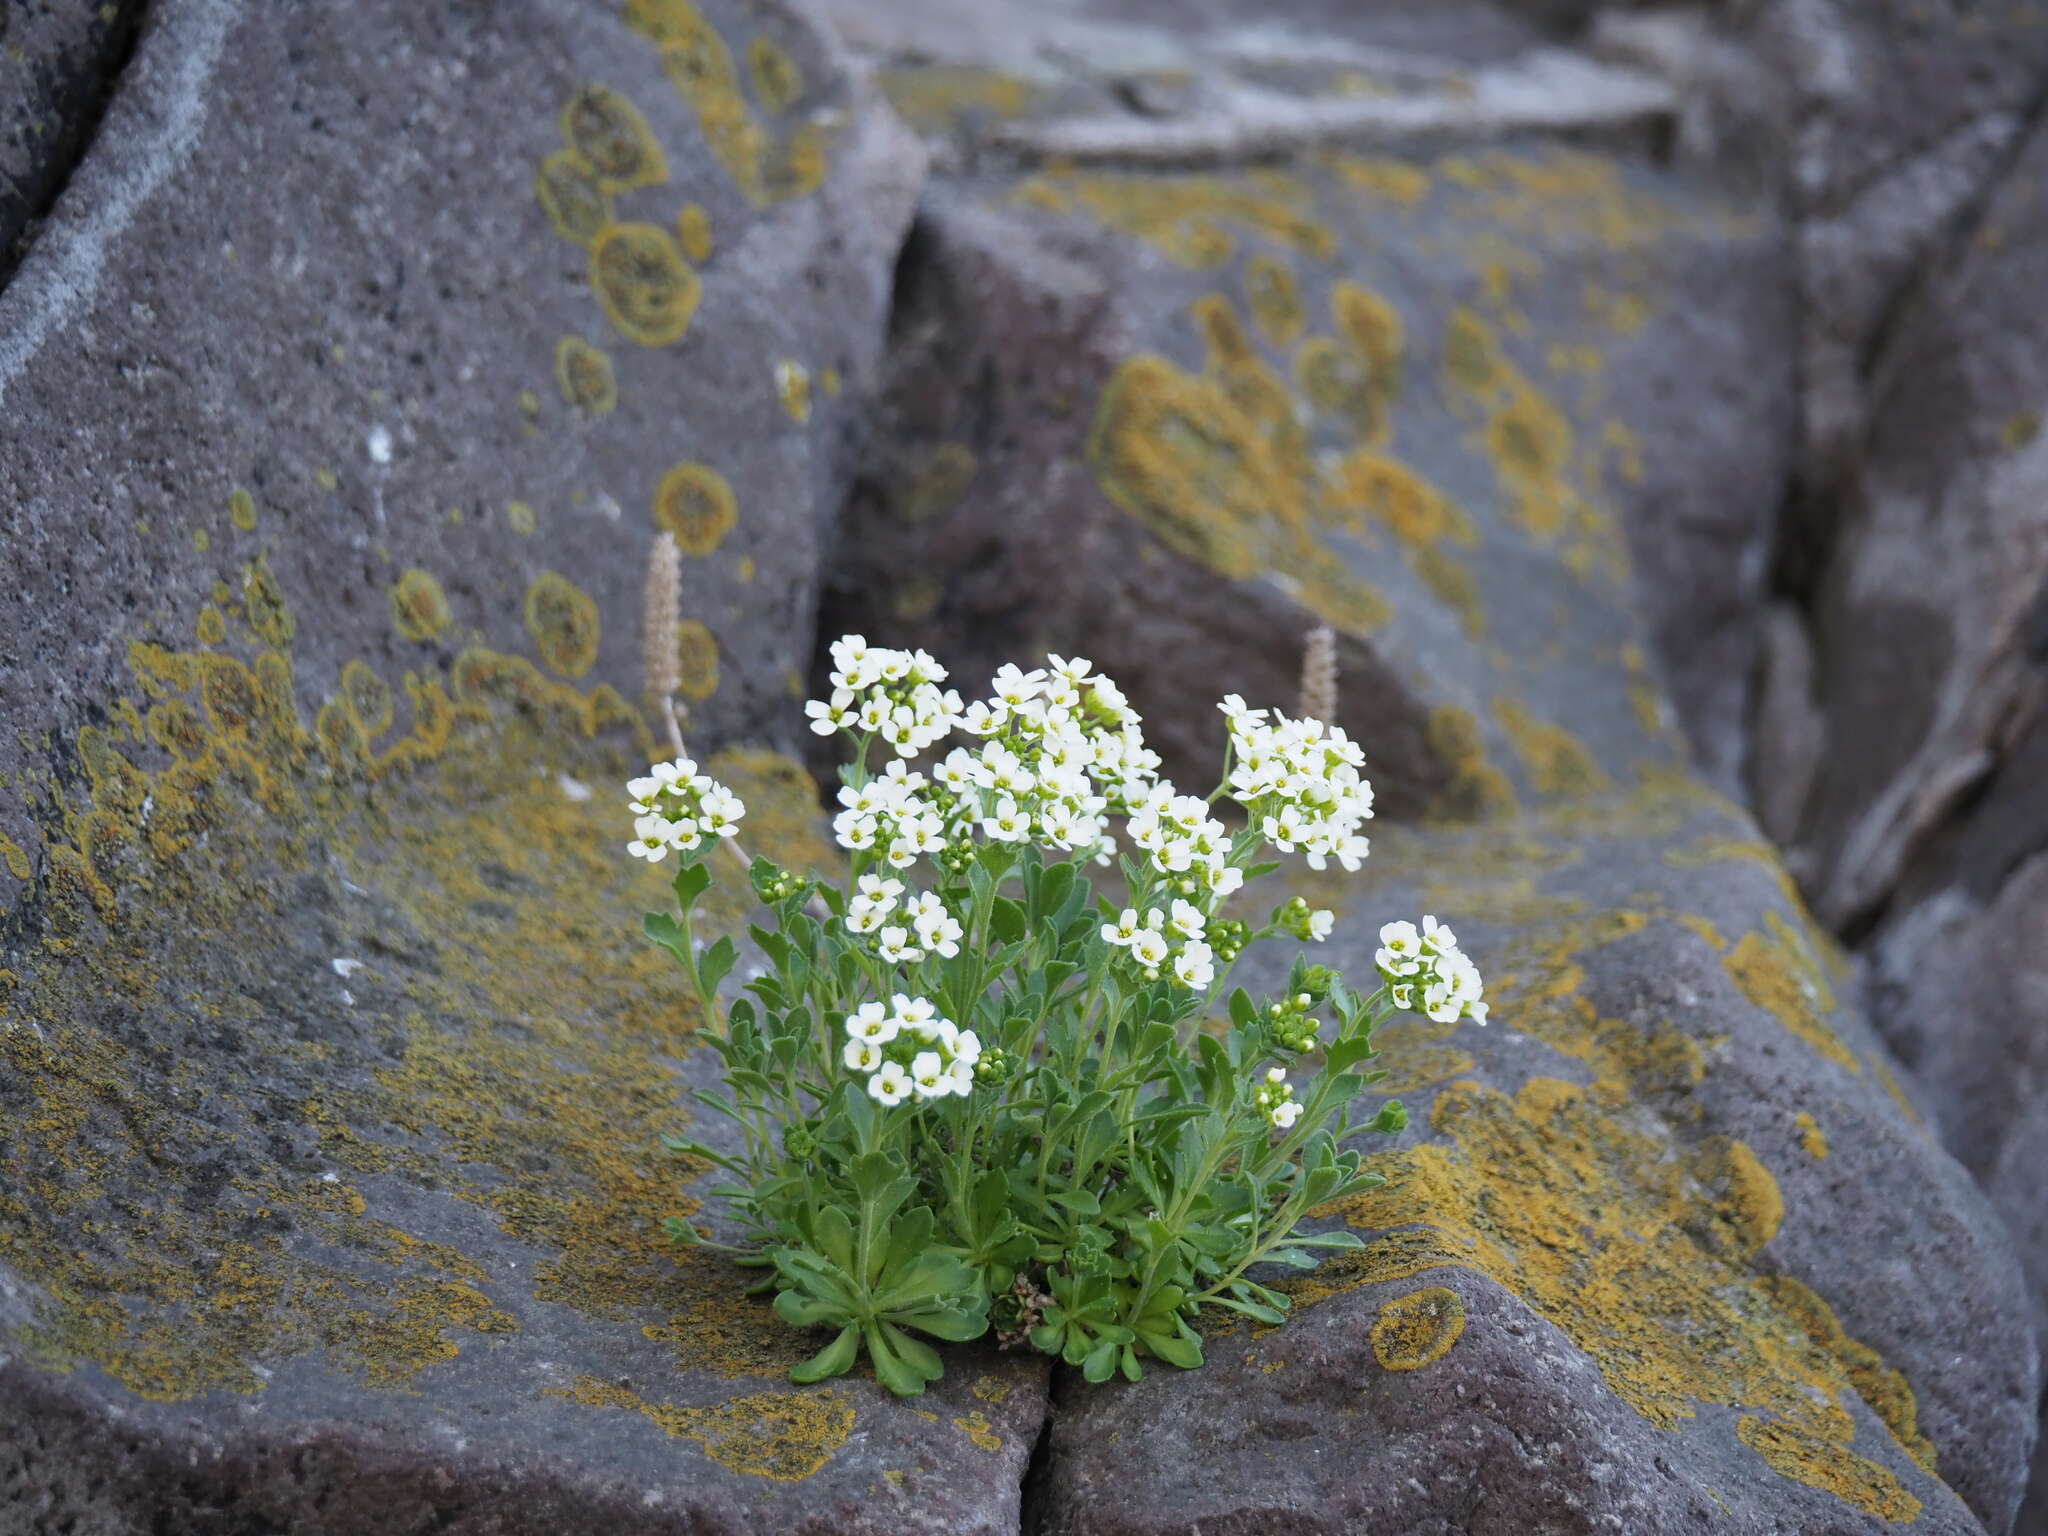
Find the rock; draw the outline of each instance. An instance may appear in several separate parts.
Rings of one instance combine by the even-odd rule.
[[[1369,975],[1376,925],[1394,915],[1451,914],[1497,1005],[1487,1028],[1400,1023],[1383,1032],[1381,1067],[1412,1115],[1383,1187],[1332,1213],[1367,1241],[1365,1249],[1287,1282],[1298,1309],[1282,1329],[1240,1328],[1212,1340],[1202,1374],[1159,1373],[1126,1390],[1057,1393],[1045,1494],[1048,1531],[1682,1531],[1718,1522],[1746,1531],[2004,1530],[2020,1495],[2038,1385],[2010,1246],[1982,1197],[1915,1119],[1869,1026],[1847,1001],[1841,956],[1811,925],[1776,860],[1739,812],[1677,782],[1473,829],[1381,827],[1365,875],[1296,887],[1339,909],[1338,934],[1317,960]]]
[[[964,1353],[946,1388],[912,1409],[863,1378],[798,1389],[782,1373],[806,1344],[741,1292],[746,1273],[666,1243],[660,1222],[695,1205],[658,1137],[684,1126],[693,1015],[637,920],[665,899],[659,875],[625,858],[618,785],[655,746],[639,704],[638,587],[655,524],[673,526],[685,550],[683,655],[694,742],[751,802],[750,838],[788,858],[820,857],[811,782],[774,749],[796,736],[820,546],[846,480],[842,445],[882,345],[891,268],[915,192],[920,155],[819,31],[781,5],[640,0],[625,13],[572,0],[365,5],[314,12],[223,0],[161,0],[92,149],[0,303],[0,534],[9,572],[0,601],[0,1381],[0,1521],[10,1532],[405,1531],[1008,1531],[1044,1401],[1030,1363]]]
[[[16,0],[0,13],[0,287],[5,285],[32,233],[33,223],[45,213],[88,139],[133,37],[142,9],[141,0],[91,6],[54,0]]]

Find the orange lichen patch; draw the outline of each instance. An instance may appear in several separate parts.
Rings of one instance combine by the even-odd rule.
[[[609,321],[622,336],[642,346],[657,347],[674,343],[686,333],[701,297],[702,283],[666,231],[652,224],[626,223],[605,226],[591,243],[589,280]]]
[[[749,46],[747,54],[748,72],[757,98],[769,113],[780,114],[794,106],[803,93],[804,84],[801,71],[785,50],[767,37],[757,37]]]
[[[1209,294],[1190,311],[1209,351],[1205,373],[1191,376],[1163,357],[1143,353],[1123,364],[1105,388],[1085,452],[1104,494],[1176,552],[1234,580],[1270,573],[1285,580],[1296,599],[1340,631],[1366,634],[1389,617],[1384,598],[1356,578],[1315,535],[1308,522],[1314,471],[1287,386],[1257,355],[1227,299]]]
[[[436,638],[447,629],[452,619],[445,595],[438,581],[426,571],[409,567],[392,588],[389,595],[393,624],[400,636],[408,641],[423,642]]]
[[[567,677],[581,677],[596,662],[600,637],[600,623],[596,602],[556,572],[544,572],[528,587],[523,606],[524,621],[540,657],[551,669]]]
[[[1193,270],[1220,268],[1237,252],[1237,238],[1227,226],[1234,226],[1296,251],[1327,261],[1337,250],[1333,231],[1312,217],[1313,194],[1305,181],[1279,174],[1233,176],[1088,174],[1054,169],[1028,181],[1012,193],[1013,201],[1062,209],[1076,205],[1104,224],[1150,244],[1177,265]]]
[[[653,526],[671,533],[683,554],[701,558],[713,555],[737,523],[737,501],[726,478],[705,464],[687,462],[671,467],[662,477],[652,500]]]
[[[1819,1432],[1805,1432],[1789,1423],[1746,1414],[1737,1419],[1737,1436],[1779,1474],[1824,1490],[1865,1513],[1892,1523],[1912,1523],[1923,1508],[1919,1498],[1904,1489],[1894,1472],[1849,1450],[1854,1434],[1854,1422],[1845,1412],[1833,1415]]]
[[[1262,253],[1253,256],[1245,263],[1243,278],[1247,307],[1265,338],[1276,347],[1288,346],[1298,339],[1306,324],[1306,314],[1299,288],[1289,267],[1280,259]]]
[[[790,419],[799,424],[806,424],[811,416],[812,402],[809,371],[803,364],[785,358],[777,362],[774,369],[774,379],[777,396]]]
[[[1029,110],[1038,94],[1038,88],[1022,78],[990,70],[963,66],[931,66],[883,70],[878,82],[890,105],[912,126],[924,132],[946,131],[963,120],[979,117],[996,120],[1019,117]]]
[[[719,683],[719,649],[716,639],[702,621],[685,618],[677,627],[678,690],[688,699],[700,702],[715,693]]]
[[[976,1410],[966,1415],[953,1418],[952,1424],[966,1434],[971,1443],[983,1451],[992,1453],[1001,1450],[1002,1440],[982,1411]]]
[[[257,522],[257,514],[254,500],[246,489],[238,487],[230,494],[229,501],[230,521],[240,531],[253,531]]]
[[[1799,1128],[1801,1145],[1808,1155],[1818,1160],[1825,1160],[1830,1154],[1830,1149],[1825,1135],[1812,1114],[1802,1111],[1795,1115],[1794,1124]]]
[[[624,15],[627,26],[658,49],[662,71],[680,98],[694,110],[708,149],[744,199],[757,209],[816,191],[826,172],[827,129],[815,122],[800,123],[785,137],[778,137],[757,118],[742,94],[738,69],[726,41],[690,0],[628,0]],[[794,104],[802,91],[801,73],[774,42],[764,38],[753,43],[748,57],[756,94],[772,115]]]
[[[586,1406],[621,1409],[641,1414],[671,1437],[696,1440],[710,1459],[732,1472],[780,1481],[801,1481],[822,1469],[850,1436],[856,1412],[846,1396],[832,1388],[809,1393],[765,1392],[737,1397],[714,1407],[696,1408],[650,1403],[628,1389],[590,1376],[580,1376],[571,1389],[547,1389],[546,1395],[565,1398]]]
[[[642,114],[624,96],[601,85],[589,84],[574,92],[561,111],[560,126],[565,143],[595,175],[600,186],[612,191],[665,183],[669,173],[661,150]]]
[[[1431,819],[1446,821],[1474,821],[1504,818],[1515,814],[1520,807],[1509,778],[1487,758],[1482,730],[1472,713],[1446,704],[1429,712],[1424,735],[1431,752],[1448,770],[1447,781],[1430,810]]]
[[[677,237],[685,257],[693,264],[701,266],[710,259],[713,248],[713,236],[708,214],[700,204],[688,203],[680,211],[677,218]]]
[[[576,244],[588,246],[612,223],[612,196],[590,165],[572,148],[552,153],[541,162],[534,182],[536,199],[558,234]]]
[[[1444,1358],[1463,1335],[1466,1314],[1461,1296],[1447,1287],[1433,1285],[1383,1303],[1369,1335],[1375,1357],[1383,1368],[1392,1371],[1414,1371]]]
[[[1863,1401],[1877,1414],[1900,1447],[1931,1475],[1938,1475],[1937,1450],[1918,1430],[1916,1399],[1902,1373],[1885,1366],[1880,1356],[1868,1346],[1848,1336],[1829,1306],[1807,1286],[1788,1275],[1769,1275],[1759,1280],[1783,1310],[1799,1323],[1811,1341],[1842,1361]]]
[[[1809,947],[1775,911],[1765,913],[1766,931],[1754,931],[1744,936],[1722,959],[1724,969],[1750,1003],[1773,1015],[1791,1032],[1821,1054],[1854,1074],[1862,1072],[1861,1062],[1824,1021],[1834,1007],[1834,997]]]
[[[580,337],[564,336],[557,343],[554,356],[554,374],[558,389],[565,402],[592,416],[608,413],[616,406],[618,396],[613,365],[608,355]]]
[[[971,484],[977,467],[976,457],[965,443],[945,442],[933,446],[923,457],[904,488],[897,503],[898,510],[907,521],[921,522],[951,510],[962,498]]]
[[[1443,348],[1444,384],[1453,409],[1476,409],[1480,419],[1475,441],[1493,467],[1509,516],[1540,546],[1558,545],[1567,568],[1583,579],[1598,573],[1617,586],[1628,578],[1627,550],[1617,518],[1571,482],[1577,453],[1575,432],[1563,410],[1511,361],[1489,325],[1476,312],[1460,306],[1447,323]]]
[[[1559,725],[1538,721],[1518,700],[1504,694],[1494,699],[1491,714],[1521,763],[1537,795],[1549,798],[1581,797],[1605,791],[1612,786],[1582,743]]]
[[[1328,167],[1347,185],[1403,207],[1415,207],[1429,194],[1430,178],[1423,170],[1401,161],[1333,153],[1325,159]]]

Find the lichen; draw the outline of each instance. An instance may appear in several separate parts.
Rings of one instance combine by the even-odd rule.
[[[913,68],[895,68],[882,71],[877,81],[893,109],[915,128],[925,132],[944,131],[967,119],[1003,120],[1019,117],[1028,111],[1039,94],[1037,87],[1018,76],[971,66],[927,65]]]
[[[528,588],[523,605],[524,621],[539,656],[552,670],[571,678],[583,676],[597,660],[600,637],[599,613],[595,601],[556,572],[543,572]]]
[[[1522,765],[1535,794],[1547,798],[1581,797],[1603,792],[1612,786],[1585,746],[1563,727],[1536,719],[1519,700],[1509,695],[1496,696],[1491,709],[1495,720]]]
[[[430,573],[418,568],[407,568],[390,590],[389,599],[393,624],[399,635],[408,641],[425,642],[437,638],[449,627],[452,617],[442,586]]]
[[[1247,306],[1261,332],[1272,345],[1282,347],[1291,345],[1298,339],[1306,325],[1306,313],[1298,285],[1290,268],[1280,259],[1263,253],[1250,257],[1245,264],[1243,277]]]
[[[1227,263],[1238,250],[1229,224],[1322,261],[1336,253],[1336,236],[1310,213],[1314,198],[1307,181],[1276,173],[1233,176],[1088,174],[1054,169],[1023,182],[1010,196],[1018,204],[1060,210],[1077,206],[1110,227],[1144,241],[1178,265],[1191,270],[1215,269]]]
[[[700,620],[686,618],[678,625],[676,639],[678,670],[678,689],[687,700],[702,701],[716,692],[719,682],[719,649],[715,636]]]
[[[564,336],[557,343],[554,356],[554,375],[558,389],[564,401],[589,416],[605,415],[616,406],[618,396],[613,365],[608,355],[580,337]]]
[[[710,1459],[732,1472],[780,1481],[802,1481],[822,1469],[851,1436],[856,1416],[851,1402],[839,1391],[829,1388],[810,1393],[766,1392],[739,1396],[713,1407],[686,1407],[648,1402],[629,1389],[585,1374],[569,1389],[548,1389],[548,1394],[588,1406],[627,1410],[641,1414],[671,1437],[696,1440]]]
[[[1462,1297],[1447,1287],[1432,1285],[1383,1303],[1370,1332],[1371,1347],[1381,1367],[1391,1371],[1413,1371],[1443,1359],[1461,1338],[1466,1324]]]
[[[934,445],[924,454],[897,501],[897,508],[904,519],[913,523],[925,521],[951,510],[963,498],[972,482],[977,466],[975,455],[965,443],[943,442]]]
[[[783,359],[777,362],[774,369],[774,380],[776,392],[785,412],[791,420],[801,425],[808,422],[811,414],[812,402],[809,371],[804,365],[793,360]]]
[[[747,57],[749,75],[757,98],[768,112],[778,114],[788,111],[803,94],[804,84],[801,71],[785,50],[768,37],[758,37],[749,45]]]
[[[1861,1073],[1861,1062],[1825,1021],[1834,1006],[1833,996],[1811,954],[1783,918],[1773,911],[1765,914],[1765,929],[1744,935],[1722,959],[1724,969],[1750,1003],[1774,1016],[1785,1028],[1823,1056],[1853,1073]]]
[[[626,223],[606,225],[590,243],[589,281],[608,320],[622,336],[642,346],[659,347],[674,343],[685,335],[701,298],[702,284],[666,230],[648,223]]]
[[[253,498],[245,488],[237,487],[231,493],[229,499],[230,521],[240,531],[251,531],[256,527],[257,513]]]
[[[663,152],[642,115],[627,98],[601,85],[591,84],[574,91],[561,111],[560,124],[563,140],[607,190],[619,191],[664,183],[669,177]]]
[[[999,1451],[1002,1447],[1002,1440],[982,1411],[977,1409],[964,1416],[957,1416],[952,1419],[952,1424],[963,1432],[977,1449],[991,1453]]]
[[[653,496],[651,517],[655,527],[672,534],[682,554],[703,559],[715,553],[737,522],[737,502],[729,483],[718,471],[701,463],[687,462],[675,465],[664,473]]]
[[[612,196],[588,163],[573,149],[562,149],[545,157],[537,170],[534,183],[536,199],[558,235],[578,245],[589,246],[612,221]]]
[[[685,257],[693,264],[702,267],[709,259],[713,250],[713,235],[708,213],[699,203],[688,203],[679,211],[677,219],[677,237]]]
[[[1825,1160],[1830,1154],[1830,1149],[1825,1135],[1812,1113],[1801,1111],[1795,1115],[1795,1124],[1799,1130],[1801,1146],[1807,1154],[1817,1160]]]

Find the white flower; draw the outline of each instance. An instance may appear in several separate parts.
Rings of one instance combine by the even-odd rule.
[[[1206,867],[1203,876],[1204,883],[1211,894],[1220,899],[1226,898],[1242,887],[1244,880],[1243,871],[1218,859]]]
[[[1229,728],[1235,734],[1240,728],[1260,725],[1265,718],[1266,710],[1249,708],[1240,695],[1233,693],[1224,697],[1218,704],[1218,708],[1225,716]]]
[[[953,1042],[952,1048],[955,1064],[963,1063],[970,1069],[980,1059],[982,1048],[976,1032],[972,1030],[963,1030],[958,1032]]]
[[[889,1016],[888,1010],[879,1002],[871,1002],[862,1005],[846,1019],[845,1031],[852,1040],[872,1043],[878,1046],[888,1043],[896,1037],[900,1026],[897,1020]]]
[[[948,1066],[946,1074],[948,1091],[964,1098],[971,1093],[975,1085],[974,1068],[971,1062],[956,1057]]]
[[[1150,928],[1141,928],[1133,935],[1129,947],[1133,960],[1143,969],[1154,970],[1165,962],[1169,954],[1167,942],[1158,931]]]
[[[869,1040],[855,1039],[847,1041],[843,1048],[842,1059],[847,1069],[854,1072],[872,1072],[881,1065],[884,1060],[880,1046]]]
[[[994,841],[1007,842],[1022,842],[1028,837],[1030,829],[1028,819],[1023,815],[1014,799],[1007,795],[999,799],[993,812],[982,820],[981,825],[984,834]]]
[[[877,936],[876,951],[879,958],[888,963],[915,963],[923,959],[922,950],[910,944],[908,931],[901,926],[889,926],[881,929]]]
[[[1185,901],[1176,899],[1172,902],[1171,913],[1168,922],[1171,931],[1186,939],[1199,939],[1205,930],[1206,919],[1199,909]]]
[[[1107,943],[1115,946],[1124,947],[1130,944],[1140,928],[1139,916],[1135,909],[1125,908],[1116,923],[1102,925],[1100,931],[1102,939]]]
[[[918,1030],[921,1034],[936,1016],[936,1006],[927,998],[915,997],[899,992],[892,995],[893,1018],[898,1027]]]
[[[1284,1131],[1291,1129],[1298,1119],[1304,1107],[1299,1101],[1290,1099],[1275,1106],[1270,1115],[1271,1123],[1275,1128]]]
[[[835,687],[828,701],[811,700],[806,702],[805,711],[811,722],[810,729],[816,734],[828,736],[847,727],[852,717],[854,695],[851,689]]]
[[[892,1107],[900,1103],[910,1093],[912,1086],[911,1078],[898,1063],[885,1061],[868,1081],[869,1095],[886,1107]]]
[[[1266,1074],[1266,1080],[1273,1084],[1285,1084],[1287,1080],[1286,1070],[1282,1067],[1276,1066],[1269,1069]]]
[[[936,1050],[917,1053],[910,1065],[909,1074],[914,1092],[920,1100],[943,1097],[952,1092],[953,1084],[940,1054]]]
[[[1327,909],[1312,909],[1308,915],[1309,934],[1311,939],[1318,942],[1326,941],[1333,930],[1335,915],[1334,911]]]
[[[1188,942],[1174,960],[1175,977],[1183,984],[1193,990],[1206,990],[1214,978],[1213,956],[1210,945],[1198,939]]]
[[[1438,954],[1445,954],[1458,949],[1457,940],[1452,930],[1447,926],[1439,924],[1433,916],[1425,915],[1423,919],[1421,941],[1424,948]]]

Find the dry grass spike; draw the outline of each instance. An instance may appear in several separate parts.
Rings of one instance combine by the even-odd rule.
[[[1334,630],[1328,626],[1320,626],[1308,632],[1304,642],[1300,690],[1297,714],[1334,725],[1338,704],[1338,671]]]
[[[663,720],[669,740],[677,758],[685,755],[680,723],[673,697],[680,682],[676,639],[681,617],[681,554],[673,534],[664,530],[657,535],[650,549],[643,598],[643,663],[646,689]]]

